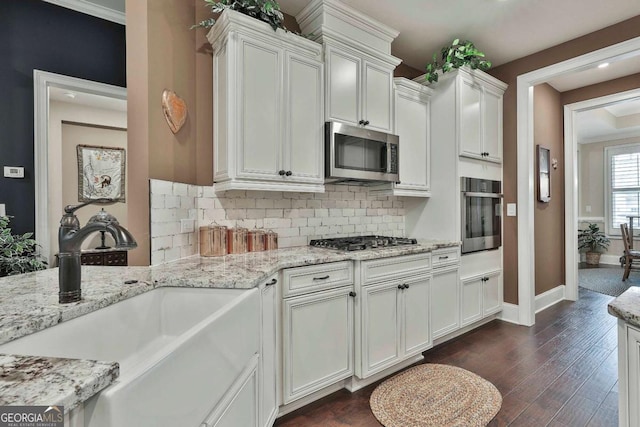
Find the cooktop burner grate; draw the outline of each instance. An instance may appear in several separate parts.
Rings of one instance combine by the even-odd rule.
[[[370,235],[368,236],[359,236],[340,238],[321,239],[311,240],[310,243],[311,246],[349,251],[364,250],[374,248],[392,247],[418,244],[416,239]]]

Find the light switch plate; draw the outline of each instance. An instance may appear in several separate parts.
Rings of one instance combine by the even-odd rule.
[[[4,166],[4,177],[7,178],[24,178],[24,167],[8,166]]]
[[[0,217],[2,217],[6,216],[6,205],[4,204],[0,204]]]
[[[193,219],[181,219],[181,233],[187,233],[194,232],[195,230],[195,220]]]
[[[515,217],[517,214],[517,208],[516,203],[507,203],[507,216],[510,216]]]

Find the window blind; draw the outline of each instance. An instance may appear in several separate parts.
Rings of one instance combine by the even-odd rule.
[[[620,223],[628,223],[628,215],[637,215],[640,211],[640,152],[626,152],[628,153],[614,154],[610,155],[611,209],[611,213],[610,224],[613,229],[619,229]]]

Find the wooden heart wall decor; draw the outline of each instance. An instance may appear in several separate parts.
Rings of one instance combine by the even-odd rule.
[[[187,113],[187,107],[185,101],[174,92],[165,88],[162,94],[162,105],[165,118],[172,132],[175,134],[180,130],[186,121]]]

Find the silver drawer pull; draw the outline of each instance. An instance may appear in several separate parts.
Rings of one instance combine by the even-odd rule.
[[[319,277],[315,277],[314,276],[313,281],[325,280],[330,278],[330,275],[326,275],[326,276]]]
[[[444,260],[449,258],[449,256],[439,256],[440,261],[441,260]]]

